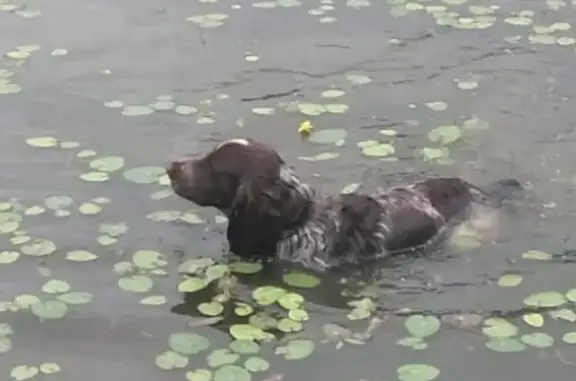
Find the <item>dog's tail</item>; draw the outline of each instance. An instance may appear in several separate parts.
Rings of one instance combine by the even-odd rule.
[[[507,179],[502,179],[482,187],[482,189],[488,196],[492,201],[499,204],[503,201],[507,199],[513,198],[519,195],[524,189],[522,185],[518,180],[511,178],[505,178]]]

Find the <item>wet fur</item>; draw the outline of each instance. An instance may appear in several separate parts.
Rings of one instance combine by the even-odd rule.
[[[175,193],[199,205],[216,207],[228,216],[227,238],[231,252],[243,257],[276,258],[300,263],[308,267],[323,270],[346,264],[355,264],[428,245],[469,216],[474,205],[482,205],[496,210],[511,189],[520,189],[521,185],[514,179],[502,180],[482,189],[458,178],[434,178],[403,186],[389,188],[374,194],[353,193],[330,196],[319,194],[301,180],[270,146],[250,139],[233,139],[220,144],[210,153],[199,159],[185,158],[171,162],[167,169]]]

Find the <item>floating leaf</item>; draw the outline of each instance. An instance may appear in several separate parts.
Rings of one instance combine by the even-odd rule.
[[[39,373],[39,369],[35,366],[21,365],[14,367],[11,372],[10,375],[13,379],[17,381],[21,381],[29,379],[34,377]]]
[[[564,334],[562,338],[563,341],[568,344],[576,344],[576,332],[569,332],[565,334]]]
[[[317,130],[312,132],[309,137],[307,141],[318,144],[338,144],[346,139],[348,134],[346,130],[342,129],[324,129],[322,130]]]
[[[188,332],[177,332],[170,335],[168,340],[169,346],[172,350],[178,353],[185,355],[190,355],[197,354],[205,350],[209,347],[209,341],[204,337],[194,333]]]
[[[89,173],[84,173],[80,175],[81,179],[87,182],[104,182],[108,180],[110,178],[108,174],[104,172],[87,172]]]
[[[156,306],[165,304],[167,301],[165,296],[163,295],[153,295],[151,296],[145,297],[140,300],[139,303],[145,305],[152,305]]]
[[[59,300],[67,304],[78,305],[86,304],[90,303],[93,299],[93,295],[89,293],[85,292],[70,292],[58,296],[58,300]]]
[[[289,341],[286,345],[276,347],[275,354],[279,355],[283,355],[286,360],[299,360],[307,357],[314,351],[315,347],[314,341],[309,340],[299,339]]]
[[[20,253],[16,251],[4,251],[0,252],[0,264],[9,264],[14,262],[20,257]]]
[[[252,295],[255,300],[261,305],[269,305],[276,302],[276,301],[287,292],[283,289],[278,287],[272,286],[262,286],[253,291]]]
[[[549,314],[553,319],[557,320],[561,319],[570,322],[576,322],[576,314],[574,311],[565,308],[563,309],[552,311],[550,311]]]
[[[391,155],[395,153],[395,149],[394,146],[388,143],[378,143],[380,144],[370,145],[362,148],[362,153],[367,156],[372,157],[386,157]]]
[[[250,305],[245,303],[241,303],[237,302],[237,306],[234,310],[234,311],[237,316],[247,316],[253,313],[253,309]]]
[[[100,205],[93,203],[82,203],[79,207],[78,209],[81,214],[86,215],[94,215],[98,214],[102,211],[102,207]]]
[[[209,303],[202,303],[198,305],[198,311],[207,316],[215,316],[219,315],[223,312],[224,308],[222,304],[217,302],[211,302]]]
[[[188,358],[181,355],[181,354],[171,351],[167,351],[160,354],[155,358],[155,362],[158,367],[164,370],[169,370],[183,368],[188,364]]]
[[[345,104],[326,104],[324,106],[327,112],[339,114],[343,114],[347,112],[349,110],[349,106]]]
[[[241,367],[234,365],[224,365],[216,370],[214,373],[214,381],[251,381],[251,375],[248,371]]]
[[[288,315],[291,320],[299,322],[306,321],[309,319],[309,315],[308,315],[307,311],[306,311],[302,309],[290,309]]]
[[[425,103],[427,107],[434,111],[442,111],[446,110],[448,106],[447,106],[446,102],[440,101],[431,101],[433,102],[429,102]]]
[[[425,338],[433,335],[439,330],[441,325],[441,321],[437,317],[433,316],[427,316],[417,314],[419,315],[412,315],[405,320],[405,326],[411,335],[415,337]]]
[[[364,85],[369,83],[372,82],[372,79],[366,75],[357,73],[347,73],[346,75],[346,79],[355,85]]]
[[[515,338],[493,338],[486,342],[486,347],[494,351],[499,352],[520,352],[526,349],[526,345],[517,339]]]
[[[283,318],[279,320],[279,321],[276,328],[281,331],[286,333],[293,332],[297,332],[302,330],[303,326],[301,322],[297,321],[287,318]]]
[[[320,115],[325,112],[326,112],[326,110],[325,106],[320,104],[304,103],[299,103],[297,106],[298,111],[299,111],[303,114],[310,116],[313,116]]]
[[[240,355],[232,352],[228,349],[216,349],[207,356],[207,362],[210,367],[214,368],[219,367],[223,365],[232,364],[237,361],[240,357]]]
[[[68,312],[68,308],[66,304],[61,301],[55,300],[50,301],[38,301],[30,305],[31,312],[35,315],[42,319],[59,319],[65,316]]]
[[[403,381],[430,381],[435,379],[439,376],[440,372],[436,367],[430,365],[424,364],[406,364],[397,368],[397,374],[398,380]]]
[[[145,269],[153,269],[167,264],[167,262],[164,258],[164,255],[155,251],[151,250],[139,250],[134,253],[132,258],[134,263],[139,267]]]
[[[484,326],[481,331],[486,335],[492,338],[505,338],[515,336],[518,332],[518,328],[513,324],[502,318],[489,318],[484,321]]]
[[[249,340],[235,340],[230,343],[230,349],[235,352],[241,354],[255,354],[259,352],[260,350],[260,346],[256,342]]]
[[[60,366],[56,363],[44,363],[40,365],[39,369],[41,373],[46,374],[52,374],[60,372]]]
[[[324,98],[335,98],[343,96],[345,93],[345,91],[338,89],[331,89],[329,90],[324,91],[319,95]]]
[[[524,304],[533,307],[540,307],[545,308],[556,307],[562,305],[566,303],[566,299],[564,295],[558,292],[552,291],[546,292],[540,292],[530,295],[524,299]]]
[[[313,275],[298,271],[294,271],[283,275],[283,281],[290,286],[300,288],[314,288],[320,284],[320,279]]]
[[[245,361],[244,366],[248,371],[253,372],[263,372],[269,369],[270,365],[269,362],[264,359],[260,357],[257,357],[253,356],[255,357],[250,357]]]
[[[64,209],[70,206],[74,201],[72,197],[68,196],[49,196],[51,197],[47,197],[44,201],[44,205],[49,208],[55,210],[60,209]]]
[[[104,106],[108,108],[119,108],[124,107],[124,102],[123,102],[120,100],[111,100],[113,101],[108,101],[104,102]]]
[[[101,157],[93,160],[89,163],[89,167],[94,170],[100,172],[112,172],[116,171],[120,169],[124,166],[125,162],[124,157],[114,156],[108,156],[104,157]]]
[[[122,115],[127,116],[142,116],[149,115],[153,113],[154,113],[154,109],[148,106],[142,105],[125,105],[122,111]]]
[[[210,14],[186,17],[186,21],[195,23],[201,27],[207,28],[211,28],[216,27],[223,25],[225,20],[229,17],[227,14],[219,13],[214,13]]]
[[[120,278],[118,282],[118,286],[124,290],[133,292],[142,293],[147,292],[151,290],[153,286],[153,281],[149,277],[141,275],[135,275],[130,277]]]
[[[196,107],[184,105],[179,105],[174,108],[174,110],[175,112],[180,115],[189,115],[194,114],[198,112],[198,110]]]
[[[165,111],[172,110],[176,105],[173,101],[169,100],[158,100],[158,101],[149,105],[149,107],[153,108],[154,110],[161,111]]]
[[[554,342],[554,338],[547,334],[539,332],[533,332],[535,333],[525,334],[520,337],[520,340],[526,344],[536,348],[547,348],[552,346]]]
[[[502,287],[513,287],[517,286],[521,283],[522,279],[522,276],[517,274],[507,274],[502,276],[501,276],[498,281],[498,285]]]
[[[415,350],[422,350],[427,349],[428,345],[421,337],[406,337],[400,339],[396,341],[396,344],[402,346],[409,347]]]
[[[69,260],[79,262],[85,262],[97,259],[96,255],[90,252],[83,250],[73,250],[75,251],[71,251],[66,254],[66,258]]]
[[[265,339],[269,337],[269,335],[261,329],[251,325],[247,324],[235,324],[230,326],[229,330],[231,335],[236,339],[241,340],[261,340]]]
[[[67,282],[60,280],[51,280],[47,282],[42,286],[42,290],[47,293],[52,294],[60,293],[64,293],[70,290],[70,286]]]
[[[8,337],[4,336],[0,336],[0,354],[3,353],[9,352],[12,349],[13,345],[12,340]]]
[[[50,136],[41,136],[39,137],[27,138],[26,141],[27,144],[33,147],[41,148],[45,148],[54,147],[58,144],[58,140],[54,137]],[[2,82],[0,80],[0,87],[1,89],[1,84]]]
[[[275,111],[273,108],[265,107],[256,107],[258,108],[253,108],[252,111],[254,114],[259,115],[266,116],[273,115]]]
[[[428,134],[428,138],[433,142],[437,142],[444,145],[450,144],[460,139],[462,135],[459,127],[454,125],[446,125],[444,126],[439,126],[432,130]]]
[[[548,260],[552,259],[552,255],[548,253],[542,251],[536,250],[528,250],[528,251],[522,254],[522,258],[526,259],[541,260]]]
[[[297,309],[301,307],[304,302],[304,298],[299,294],[295,293],[287,293],[283,295],[278,299],[278,304],[282,306],[284,308],[288,310]]]
[[[212,373],[210,370],[204,369],[195,369],[197,370],[187,372],[186,375],[186,379],[189,381],[211,381],[212,379]]]
[[[124,177],[128,180],[140,184],[150,184],[158,181],[158,180],[165,172],[164,168],[157,166],[145,166],[129,169],[124,172]]]
[[[48,255],[52,253],[56,250],[56,246],[52,241],[41,239],[34,239],[33,241],[24,245],[20,247],[22,254],[32,256],[43,256]]]
[[[535,327],[542,327],[544,324],[544,318],[541,314],[537,313],[528,313],[523,315],[523,319],[527,324],[532,326]]]

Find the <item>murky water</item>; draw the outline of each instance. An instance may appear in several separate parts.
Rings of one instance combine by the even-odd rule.
[[[41,286],[50,279],[66,280],[74,291],[93,293],[92,303],[72,306],[64,318],[42,322],[27,309],[0,312],[0,321],[13,327],[12,348],[0,354],[0,373],[7,380],[14,366],[57,362],[61,372],[40,377],[63,380],[98,379],[184,380],[186,371],[205,367],[205,353],[191,357],[187,367],[167,372],[158,368],[154,357],[167,350],[170,333],[187,330],[188,313],[195,310],[193,294],[185,299],[176,291],[180,277],[175,270],[183,258],[221,255],[223,225],[214,224],[214,211],[194,210],[208,225],[151,221],[150,213],[168,210],[188,211],[192,206],[174,197],[154,201],[150,196],[162,186],[128,183],[118,170],[107,182],[93,183],[79,179],[93,158],[77,158],[81,149],[94,149],[98,156],[123,156],[127,168],[162,165],[173,154],[206,151],[218,140],[247,135],[273,144],[307,181],[330,193],[356,181],[369,190],[394,180],[398,173],[424,172],[462,176],[478,184],[512,176],[529,185],[528,197],[502,228],[500,241],[463,254],[415,259],[379,271],[378,304],[384,309],[410,308],[434,313],[463,312],[510,315],[523,334],[541,330],[556,338],[553,346],[501,354],[485,348],[486,337],[479,331],[443,327],[422,351],[396,345],[397,339],[407,336],[403,316],[389,317],[365,346],[321,344],[320,326],[328,320],[364,329],[366,322],[348,322],[342,301],[329,286],[311,291],[310,320],[303,331],[317,342],[316,351],[307,359],[291,362],[274,355],[270,344],[259,354],[273,364],[266,373],[252,375],[256,381],[274,373],[285,374],[285,380],[395,380],[397,367],[413,362],[437,366],[442,380],[481,380],[572,379],[576,352],[560,339],[575,323],[555,321],[545,313],[545,326],[537,329],[521,321],[524,297],[540,290],[565,292],[574,286],[574,266],[566,257],[543,261],[520,258],[530,248],[556,254],[575,248],[574,129],[575,37],[569,23],[576,17],[571,4],[560,1],[488,2],[429,1],[418,3],[325,0],[291,7],[279,6],[298,2],[265,3],[133,1],[74,1],[15,3],[20,10],[39,10],[42,14],[16,13],[6,0],[0,2],[0,52],[7,53],[25,44],[41,47],[24,60],[4,58],[0,67],[14,73],[9,81],[22,87],[19,93],[0,95],[0,197],[28,206],[42,205],[47,196],[71,196],[76,200],[69,217],[56,217],[52,211],[24,218],[20,228],[32,237],[52,240],[58,248],[47,257],[21,256],[16,262],[0,264],[0,299],[8,301],[23,294],[42,295]],[[119,289],[115,263],[128,260],[140,248],[166,253],[165,275],[153,276],[154,288],[143,295]],[[438,125],[459,125],[474,117],[490,128],[461,130],[463,137],[449,147],[453,164],[426,163],[418,152],[425,147],[437,147],[426,135]],[[120,100],[128,105],[147,105],[160,95],[172,95],[177,104],[195,106],[200,112],[188,116],[162,110],[146,116],[124,116],[121,108],[104,107],[105,102]],[[349,133],[343,146],[303,142],[296,129],[307,118],[317,131],[326,128],[344,129]],[[394,129],[397,162],[363,156],[357,142],[383,139],[381,129]],[[290,101],[347,104],[348,112],[309,116],[283,110]],[[97,243],[100,223],[127,223],[129,231],[110,246]],[[26,138],[48,136],[81,143],[74,149],[29,147]],[[225,329],[205,327],[192,330],[210,338],[213,349],[226,346],[230,339]],[[217,13],[229,15],[218,28],[201,28],[186,17]],[[76,208],[94,197],[107,197],[111,200],[98,215],[82,215]],[[65,254],[72,250],[89,250],[99,258],[85,263],[68,261]],[[495,281],[509,271],[524,276],[518,287],[499,287]],[[166,296],[164,305],[144,305],[138,302],[149,294]],[[371,78],[370,84],[352,84],[345,76],[353,71]],[[321,99],[320,93],[333,87],[346,92],[337,99]],[[19,250],[11,231],[0,240],[6,250]],[[300,158],[328,152],[337,154],[331,160],[307,161]],[[274,107],[274,115],[255,115],[252,108]],[[446,110],[433,111],[428,102],[446,102]],[[196,123],[201,114],[211,116],[215,123]],[[66,55],[51,54],[56,49],[66,49]]]

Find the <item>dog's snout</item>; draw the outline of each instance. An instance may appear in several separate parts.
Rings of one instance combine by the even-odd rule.
[[[168,162],[165,168],[168,175],[170,179],[175,179],[177,176],[180,170],[180,168],[182,164],[181,162],[177,160],[173,160],[173,161]]]

